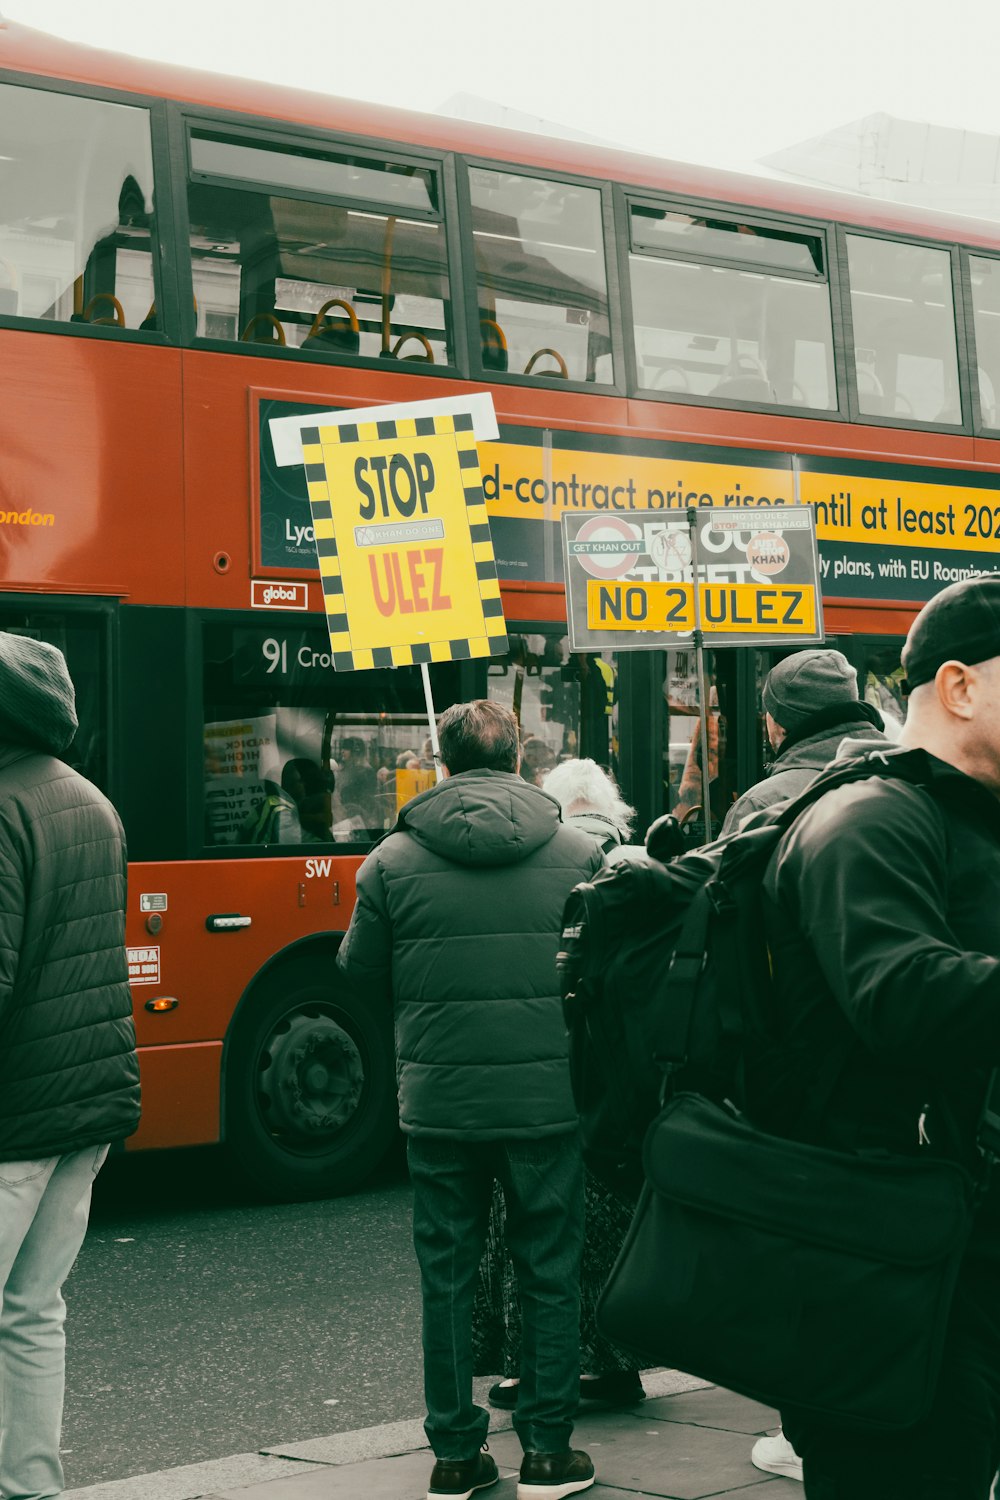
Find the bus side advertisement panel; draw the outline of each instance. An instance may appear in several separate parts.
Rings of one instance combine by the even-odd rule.
[[[500,578],[525,582],[563,583],[563,562],[558,527],[561,515],[580,511],[624,515],[639,511],[677,511],[699,506],[767,508],[809,504],[815,507],[822,590],[826,598],[925,600],[949,583],[975,573],[996,571],[1000,562],[1000,475],[774,453],[501,425],[499,442],[479,445],[482,476]],[[266,421],[276,415],[305,414],[309,409],[282,400],[260,402],[262,559],[271,566],[316,573],[309,506],[303,470],[275,467]]]

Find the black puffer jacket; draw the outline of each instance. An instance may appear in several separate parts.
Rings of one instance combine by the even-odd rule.
[[[42,1158],[122,1138],[134,1131],[139,1119],[139,1081],[124,942],[126,871],[124,835],[115,809],[92,784],[54,756],[67,747],[76,728],[72,688],[61,653],[43,643],[0,633],[0,1161]]]
[[[767,1128],[843,1148],[873,1148],[916,1154],[922,1148],[973,1164],[977,1120],[990,1068],[1000,1067],[1000,804],[984,786],[922,750],[892,751],[888,757],[911,756],[929,787],[876,777],[831,791],[800,817],[782,840],[765,878],[766,920],[779,1008],[775,1047],[751,1068],[749,1092],[754,1117]],[[1000,1252],[997,1218],[1000,1203],[995,1181],[989,1211],[980,1215],[979,1228]]]

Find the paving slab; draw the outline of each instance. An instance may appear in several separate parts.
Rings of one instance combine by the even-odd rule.
[[[605,1487],[672,1500],[701,1500],[751,1487],[757,1493],[769,1477],[756,1470],[750,1462],[750,1444],[745,1433],[647,1419],[643,1414],[597,1414],[577,1423],[572,1442],[590,1454],[603,1484],[594,1487],[595,1496]],[[520,1461],[520,1448],[515,1435],[504,1433],[489,1445],[498,1463],[510,1466]]]
[[[207,1497],[203,1500],[425,1500],[433,1459],[429,1449],[401,1456],[330,1467],[298,1478],[285,1478],[247,1488],[224,1490]],[[505,1481],[487,1493],[501,1500],[506,1490],[510,1497],[515,1495],[518,1467],[497,1464]]]
[[[725,1429],[756,1435],[776,1431],[780,1424],[780,1416],[778,1412],[760,1403],[719,1388],[710,1390],[672,1395],[643,1403],[641,1414],[663,1420]]]
[[[592,1453],[600,1480],[589,1493],[599,1500],[802,1500],[802,1485],[754,1470],[749,1457],[753,1435],[776,1428],[778,1415],[766,1407],[677,1372],[660,1371],[643,1375],[650,1399],[626,1411],[602,1411],[582,1406],[572,1442]],[[65,1500],[363,1500],[423,1500],[433,1460],[420,1421],[402,1421],[206,1463],[68,1493]],[[515,1500],[521,1449],[507,1412],[491,1412],[490,1449],[499,1466],[502,1482],[488,1492],[497,1500]],[[477,1396],[484,1401],[486,1387],[477,1382]]]

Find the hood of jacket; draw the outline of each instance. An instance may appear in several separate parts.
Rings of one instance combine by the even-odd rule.
[[[554,798],[512,773],[484,769],[465,772],[445,779],[410,802],[399,815],[393,832],[406,831],[419,843],[440,856],[465,866],[499,866],[517,863],[553,838],[561,822],[560,805]]]
[[[602,814],[591,812],[569,814],[564,820],[567,826],[578,828],[594,837],[601,846],[611,840],[615,846],[620,846],[624,842],[620,828],[609,818]]]
[[[840,747],[848,738],[860,747],[853,754],[889,742],[882,730],[882,718],[868,704],[853,705],[840,705],[840,711],[814,724],[811,732],[785,741],[767,773],[770,778],[788,770],[821,769],[841,753]]]
[[[76,732],[75,692],[61,651],[44,641],[0,631],[0,743],[22,746],[60,756],[69,746]]]

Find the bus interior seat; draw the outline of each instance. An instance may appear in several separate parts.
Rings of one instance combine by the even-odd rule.
[[[881,382],[873,370],[866,366],[856,366],[856,376],[859,408],[862,415],[882,416],[891,414],[891,405],[885,394]]]
[[[88,323],[95,326],[114,326],[122,328],[127,327],[123,307],[118,298],[109,292],[99,292],[94,294],[80,312],[72,315],[70,321]]]
[[[872,370],[864,366],[858,366],[856,374],[858,393],[881,397],[885,395],[881,382]]]
[[[733,400],[750,401],[763,404],[774,404],[776,395],[768,378],[765,366],[759,358],[747,352],[741,352],[731,361],[710,393],[713,396]]]
[[[683,367],[677,364],[666,364],[656,372],[651,381],[651,387],[656,390],[671,392],[690,393],[690,381],[687,373]]]
[[[12,316],[17,315],[19,300],[19,278],[17,269],[11,262],[0,258],[0,313]]]
[[[150,305],[145,317],[139,325],[140,331],[159,331],[159,327],[157,306],[155,300]],[[198,304],[196,297],[192,297],[192,304],[197,318]]]
[[[539,348],[529,359],[523,373],[527,375],[534,373],[541,377],[568,379],[569,375],[567,364],[562,355],[556,350],[550,347]],[[550,357],[556,361],[558,368],[540,370],[536,372],[534,368],[536,361],[545,356]]]
[[[977,365],[977,370],[979,386],[981,421],[984,427],[995,428],[998,424],[998,419],[996,393],[993,381],[981,365]]]
[[[731,400],[750,401],[762,404],[775,404],[775,394],[768,380],[761,375],[751,374],[739,374],[731,376],[723,376],[711,391],[712,396]]]
[[[309,345],[341,354],[358,355],[360,350],[360,333],[358,316],[350,303],[340,298],[331,298],[320,307],[304,340],[302,347]],[[333,307],[345,313],[344,318],[331,319],[328,314]]]
[[[269,312],[259,312],[252,317],[244,328],[240,336],[241,341],[274,344],[282,347],[286,345],[286,337],[283,327],[276,316]]]
[[[483,368],[488,371],[507,372],[509,368],[508,350],[506,338],[501,327],[495,319],[483,317],[480,319],[481,353]]]
[[[389,352],[391,357],[405,361],[419,361],[433,364],[435,358],[428,337],[418,330],[408,330],[401,334]],[[422,345],[423,353],[400,354],[399,349],[411,340],[416,340]]]

